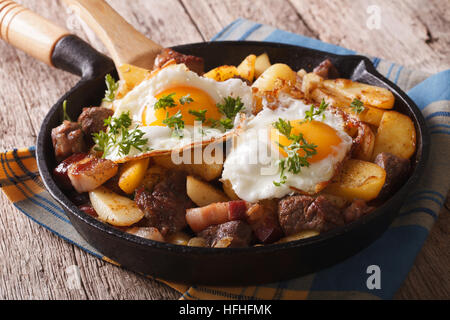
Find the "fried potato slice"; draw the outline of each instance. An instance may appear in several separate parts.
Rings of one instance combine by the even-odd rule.
[[[150,158],[143,158],[145,159],[135,160],[125,163],[120,169],[118,185],[124,192],[128,194],[132,194],[137,187],[139,186],[142,181],[147,170]]]
[[[133,88],[142,82],[146,77],[150,75],[151,71],[146,69],[141,68],[130,64],[124,64],[119,67],[119,72],[122,76],[125,81],[126,85],[131,89]]]
[[[179,231],[170,235],[167,239],[167,242],[172,244],[181,245],[187,245],[190,239],[190,237],[187,233]]]
[[[392,109],[394,105],[395,99],[394,95],[387,89],[370,85],[352,81],[348,79],[336,79],[332,80],[324,80],[322,84],[325,88],[329,89],[330,91],[339,93],[352,101],[355,99],[357,99],[363,102],[365,106],[374,107],[382,109]]]
[[[144,217],[144,213],[139,209],[134,201],[126,197],[121,196],[104,187],[100,187],[88,193],[92,205],[98,215],[99,220],[108,223],[112,225],[121,227],[130,226],[140,221]]]
[[[221,82],[239,76],[238,68],[235,67],[235,66],[225,65],[224,66],[220,66],[211,70],[203,75],[204,77],[213,79],[213,80]]]
[[[186,185],[187,193],[189,197],[194,203],[200,207],[206,206],[213,203],[220,202],[225,202],[229,201],[228,197],[225,194],[208,183],[196,178],[192,176],[188,176]]]
[[[231,200],[240,200],[240,199],[235,192],[230,181],[228,180],[223,180],[222,182],[222,186],[225,193]]]
[[[255,73],[255,65],[256,57],[253,53],[245,58],[237,68],[238,73],[241,78],[246,80],[252,83],[254,79]]]
[[[252,87],[257,89],[261,92],[272,91],[281,85],[285,82],[289,82],[295,85],[296,79],[296,74],[288,65],[279,63],[271,66],[262,73],[260,77],[253,83]]]
[[[269,57],[267,53],[264,53],[256,57],[255,64],[255,78],[258,78],[264,71],[268,69],[271,65]]]
[[[375,137],[375,143],[373,153],[373,159],[381,152],[388,152],[402,158],[409,159],[414,154],[416,146],[416,133],[414,124],[408,116],[394,111],[389,111],[384,113]]]
[[[333,106],[343,109],[343,111],[356,117],[361,121],[372,125],[378,127],[380,123],[382,117],[385,110],[372,107],[364,105],[364,111],[358,114],[350,106],[352,100],[335,91],[333,91],[323,87],[315,88],[310,94],[310,98],[319,103],[323,100]]]
[[[325,193],[341,197],[350,201],[354,199],[371,200],[377,197],[385,181],[386,173],[384,169],[373,163],[355,159],[350,159],[345,162],[341,171],[337,177],[325,188],[324,193]]]
[[[320,86],[323,82],[323,78],[318,75],[315,73],[308,73],[303,76],[302,83],[302,90],[305,95],[306,98],[310,98],[312,91]]]

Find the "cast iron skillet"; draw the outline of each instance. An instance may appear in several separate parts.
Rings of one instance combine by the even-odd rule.
[[[414,122],[417,134],[417,150],[412,159],[412,174],[402,188],[376,211],[352,223],[312,238],[280,244],[275,244],[258,247],[217,249],[181,246],[153,241],[125,233],[82,212],[74,205],[55,183],[51,173],[56,164],[51,139],[51,130],[62,122],[62,101],[67,100],[69,108],[68,112],[72,119],[76,119],[84,107],[99,105],[105,91],[104,77],[108,73],[116,74],[113,62],[77,37],[70,35],[62,38],[56,45],[52,57],[53,65],[81,76],[80,82],[60,99],[50,110],[42,124],[38,138],[36,151],[39,170],[45,185],[49,192],[64,209],[75,228],[88,242],[106,256],[129,269],[159,278],[182,283],[216,285],[240,285],[270,282],[287,279],[314,272],[337,263],[353,255],[377,239],[387,228],[396,216],[408,192],[422,174],[429,152],[429,138],[423,116],[411,99],[394,84],[380,75],[367,57],[351,55],[346,56],[327,53],[298,46],[264,42],[218,42],[189,44],[173,47],[178,52],[204,57],[206,70],[224,64],[236,65],[250,53],[259,54],[267,51],[272,63],[282,62],[288,64],[295,70],[303,68],[309,71],[325,59],[330,59],[339,71],[342,77],[386,88],[392,91],[396,96],[395,110],[408,115]]]

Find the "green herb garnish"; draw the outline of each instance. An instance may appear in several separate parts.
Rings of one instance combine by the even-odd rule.
[[[119,82],[116,82],[113,77],[109,74],[107,74],[105,78],[105,84],[106,82],[107,89],[105,92],[105,96],[103,100],[104,101],[109,102],[113,102],[115,98],[116,92],[119,86]]]
[[[71,119],[67,113],[67,100],[64,100],[62,105],[63,107],[63,121],[65,121],[66,120],[71,122],[72,121]]]
[[[365,109],[363,102],[355,98],[351,103],[350,106],[356,114],[358,114],[362,113]]]
[[[182,115],[180,110],[178,110],[176,114],[170,117],[169,116],[169,112],[166,113],[166,118],[162,122],[167,125],[167,126],[173,130],[172,135],[176,137],[181,138],[183,137],[183,130],[185,125],[183,120],[182,119]]]
[[[317,109],[312,104],[310,110],[305,112],[305,118],[304,122],[309,121],[313,121],[315,117],[322,116],[322,119],[325,119],[325,115],[324,112],[327,108],[328,107],[328,103],[325,103],[325,102],[324,98]]]
[[[307,142],[301,132],[297,135],[291,133],[292,127],[289,122],[280,118],[277,122],[273,123],[273,127],[277,129],[282,134],[288,138],[288,139],[293,141],[290,145],[284,146],[278,143],[279,147],[285,151],[288,156],[277,161],[280,172],[280,182],[273,181],[275,186],[280,186],[286,183],[287,177],[285,174],[286,171],[296,174],[300,172],[302,167],[309,167],[308,159],[317,153],[317,145]],[[299,153],[300,149],[304,151],[305,155],[302,157]]]
[[[109,117],[104,120],[104,124],[107,128],[107,130],[92,134],[95,145],[94,150],[103,152],[102,158],[104,158],[112,152],[117,149],[118,155],[121,156],[125,156],[129,154],[132,147],[140,151],[147,151],[144,147],[147,143],[149,139],[143,138],[144,132],[138,129],[138,125],[133,130],[129,130],[132,123],[129,113],[122,113],[118,118]]]
[[[161,109],[161,108],[165,110],[169,107],[169,108],[177,106],[173,98],[173,96],[177,93],[173,93],[163,96],[155,103],[154,108],[156,110]]]
[[[187,94],[187,95],[180,98],[179,101],[182,105],[188,104],[193,102],[194,101],[190,96],[190,94]]]
[[[217,107],[221,113],[227,117],[229,119],[234,120],[234,117],[243,109],[244,105],[241,100],[240,97],[234,98],[230,96],[226,98],[225,98],[223,104],[217,104]]]
[[[205,115],[207,111],[208,110],[204,109],[202,110],[197,110],[199,111],[193,110],[188,110],[189,114],[196,116],[196,121],[201,121],[202,123],[206,121],[206,115]]]
[[[221,126],[226,130],[234,128],[234,120],[237,114],[242,111],[244,105],[239,97],[235,98],[230,96],[224,99],[224,103],[220,104],[218,102],[217,107],[219,110],[226,118],[224,119],[217,120],[210,118],[207,120],[212,128],[218,128]]]

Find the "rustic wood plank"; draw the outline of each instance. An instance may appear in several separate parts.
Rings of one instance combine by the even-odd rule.
[[[303,34],[307,36],[314,36],[314,32],[299,17],[289,1],[285,0],[256,0],[250,1],[230,0],[226,1],[216,0],[181,0],[184,5],[191,16],[193,21],[206,39],[210,39],[224,27],[240,17],[250,19],[288,31]]]
[[[433,73],[450,68],[450,57],[448,53],[450,42],[448,31],[449,27],[448,16],[448,4],[438,1],[415,0],[411,1],[368,0],[355,1],[347,0],[342,1],[338,0],[326,1],[289,0],[311,29],[315,30],[319,39],[328,42],[352,49],[365,54],[381,57],[406,66],[417,68]],[[380,13],[380,29],[368,29],[367,24],[369,17],[367,11],[370,6],[375,6]]]
[[[289,31],[311,36],[369,54],[378,56],[433,72],[448,68],[450,64],[448,53],[450,45],[448,29],[449,4],[438,0],[427,1],[421,0],[394,2],[383,0],[355,2],[350,0],[342,1],[260,0],[164,0],[138,0],[132,1],[112,0],[108,2],[140,31],[165,46],[207,40],[238,17],[247,18]],[[60,239],[31,221],[15,209],[2,193],[0,202],[0,299],[177,299],[179,294],[165,285],[104,262]],[[65,92],[77,82],[77,77],[51,68],[0,42],[0,71],[4,76],[0,77],[0,150],[33,145],[41,122],[50,106]],[[395,297],[400,299],[417,298],[448,298],[450,294],[449,263],[449,210],[444,208],[406,281]],[[58,1],[43,2],[30,0],[17,0],[21,3],[87,40],[96,48],[104,52],[104,47],[92,32],[67,13],[65,7]],[[382,9],[383,24],[381,30],[368,30],[365,26],[366,9],[369,4],[379,5]],[[68,286],[68,268],[79,267],[82,283],[79,289]]]

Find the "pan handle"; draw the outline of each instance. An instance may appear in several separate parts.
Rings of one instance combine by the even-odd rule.
[[[111,59],[98,52],[81,39],[33,12],[11,0],[0,0],[0,38],[37,59],[51,66],[76,74],[85,78],[92,78],[97,75],[104,76],[104,71],[110,71],[114,69],[114,65]]]
[[[84,21],[90,26],[104,44],[115,63],[118,70],[122,64],[131,64],[143,68],[152,69],[155,58],[161,51],[163,47],[157,43],[149,39],[138,31],[121,16],[104,0],[63,0],[63,2],[79,14]]]
[[[29,54],[35,58],[53,67],[53,65],[51,57],[56,44],[60,39],[69,34],[67,30],[55,25],[46,19],[38,15],[26,8],[10,0],[0,0],[0,38],[1,38],[15,47]]]

